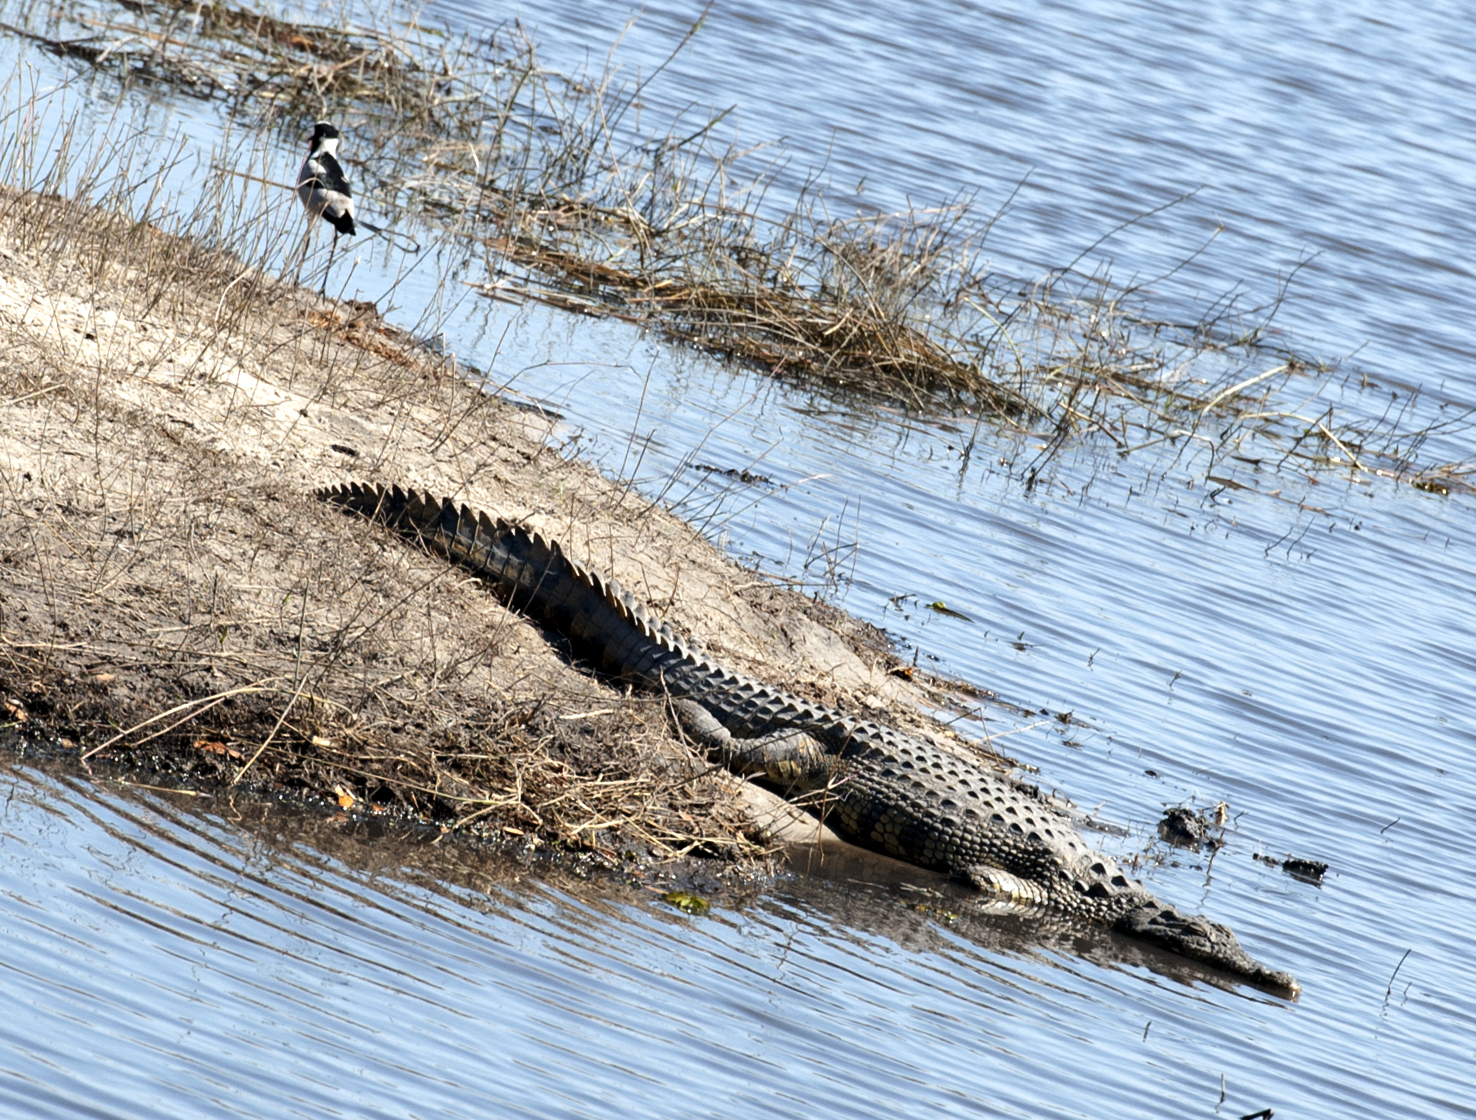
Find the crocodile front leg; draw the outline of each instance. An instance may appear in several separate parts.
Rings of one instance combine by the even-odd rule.
[[[1049,906],[1052,900],[1046,889],[1038,883],[1015,875],[996,867],[982,864],[968,867],[955,873],[955,877],[968,883],[982,893],[1022,906]]]

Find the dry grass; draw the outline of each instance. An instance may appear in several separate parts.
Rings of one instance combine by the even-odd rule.
[[[621,695],[573,668],[535,631],[439,562],[322,510],[305,495],[346,477],[411,484],[531,523],[623,582],[726,660],[759,676],[780,663],[795,690],[860,709],[912,712],[919,696],[812,603],[738,574],[697,532],[550,451],[546,424],[486,397],[371,307],[318,300],[273,275],[300,227],[253,185],[273,175],[264,162],[223,160],[187,200],[166,196],[154,138],[121,116],[84,139],[75,121],[48,132],[45,107],[19,76],[6,85],[0,168],[0,314],[9,340],[0,360],[0,723],[96,757],[115,757],[183,779],[284,789],[460,828],[614,853],[634,844],[664,857],[691,850],[755,853],[730,781],[695,766],[655,703]],[[1398,415],[1369,433],[1274,403],[1304,367],[1243,332],[1226,343],[1223,323],[1158,324],[1104,280],[1063,271],[1011,295],[980,271],[966,207],[890,218],[831,218],[818,194],[778,221],[762,216],[761,180],[734,188],[740,154],[705,147],[710,130],[655,145],[632,145],[621,117],[640,90],[570,82],[540,70],[524,41],[453,44],[413,26],[370,31],[285,23],[222,6],[206,10],[144,0],[107,19],[94,10],[16,16],[56,50],[130,81],[157,81],[217,97],[292,132],[319,114],[346,119],[379,153],[355,174],[381,202],[440,214],[453,241],[487,253],[488,293],[628,316],[708,349],[922,408],[961,408],[1046,432],[1040,464],[1069,439],[1094,430],[1126,451],[1163,441],[1211,440],[1222,454],[1265,440],[1304,464],[1389,472],[1435,490],[1464,485],[1466,467],[1417,468],[1420,433],[1400,434]],[[1219,362],[1215,380],[1193,375],[1206,356]],[[71,34],[92,19],[96,42]]]
[[[0,167],[20,181],[83,184],[99,205],[68,202],[47,191],[0,190],[0,319],[7,337],[0,375],[0,725],[89,758],[117,760],[181,782],[291,791],[367,812],[393,812],[453,829],[603,853],[759,855],[736,783],[692,759],[656,700],[625,696],[572,666],[546,637],[443,563],[318,505],[312,488],[349,477],[409,483],[529,522],[642,594],[672,621],[742,668],[789,665],[802,692],[868,707],[915,707],[915,696],[887,672],[888,660],[816,623],[821,608],[798,595],[757,585],[689,527],[551,451],[547,422],[499,403],[457,377],[452,364],[385,323],[373,307],[317,299],[260,267],[283,248],[251,209],[217,204],[239,178],[224,170],[197,199],[155,198],[152,220],[135,217],[147,143],[122,141],[86,151],[39,149],[20,129],[0,154]]]
[[[306,122],[327,115],[349,125],[353,150],[375,154],[353,168],[361,190],[387,212],[412,211],[437,219],[461,246],[485,260],[484,294],[631,319],[680,341],[749,362],[784,378],[822,383],[926,412],[943,411],[1029,431],[1043,451],[1017,471],[1029,484],[1068,443],[1104,439],[1125,456],[1166,443],[1308,470],[1378,473],[1437,492],[1468,487],[1472,464],[1422,462],[1422,450],[1434,435],[1469,428],[1470,415],[1422,424],[1404,395],[1397,414],[1357,422],[1319,400],[1339,371],[1278,348],[1269,327],[1284,293],[1262,308],[1215,304],[1194,323],[1165,323],[1148,305],[1145,284],[1124,288],[1070,264],[1030,283],[992,272],[983,247],[1000,214],[977,214],[971,201],[893,215],[857,214],[814,182],[786,207],[768,200],[780,157],[720,140],[724,112],[653,138],[632,125],[644,86],[623,82],[614,66],[576,80],[543,69],[520,26],[505,26],[484,41],[454,40],[405,13],[388,12],[370,23],[287,21],[223,4],[205,8],[177,0],[102,0],[67,17],[21,5],[11,18],[42,46],[130,82],[149,82],[228,101],[234,114],[298,136]]]
[[[490,415],[478,417],[426,355],[381,327],[366,346],[335,312],[278,287],[241,264],[152,227],[136,230],[115,215],[37,196],[7,195],[0,227],[5,265],[0,307],[14,333],[0,382],[6,412],[0,540],[7,563],[0,628],[0,674],[12,724],[59,737],[88,757],[118,757],[185,779],[299,791],[446,824],[524,831],[561,844],[607,845],[613,833],[661,851],[740,844],[735,812],[720,829],[714,782],[690,782],[690,765],[669,739],[658,711],[617,701],[544,650],[534,657],[519,639],[520,624],[431,561],[351,534],[307,500],[281,459],[291,453],[366,446],[367,425],[349,436],[346,422],[387,409],[457,415],[469,435],[513,442]],[[569,720],[574,705],[600,718]],[[327,428],[293,439],[291,427]],[[262,320],[268,302],[283,320]]]

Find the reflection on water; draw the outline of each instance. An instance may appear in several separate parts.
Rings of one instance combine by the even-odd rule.
[[[1177,1115],[1210,1111],[1224,1074],[1228,1115],[1328,1098],[1306,1082],[1309,1063],[1363,1112],[1390,1104],[1393,1086],[1354,1068],[1422,1070],[1431,1089],[1461,1070],[1459,1044],[1424,1045],[1407,1028],[1414,995],[1371,1007],[1348,1036],[1307,1007],[1162,976],[1085,932],[1044,936],[1033,923],[962,912],[953,920],[912,908],[899,894],[853,882],[800,881],[696,920],[667,909],[642,889],[529,880],[518,865],[393,836],[361,837],[352,828],[260,803],[203,811],[168,795],[116,793],[12,762],[4,770],[0,919],[7,1014],[0,1022],[0,1106],[16,1115],[827,1116],[960,1112],[1030,1116]]]

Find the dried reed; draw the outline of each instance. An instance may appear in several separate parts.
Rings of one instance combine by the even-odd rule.
[[[487,264],[479,290],[498,300],[537,299],[562,308],[630,319],[705,350],[738,358],[785,378],[831,385],[924,412],[962,413],[1026,430],[1045,443],[1017,470],[1028,483],[1072,440],[1108,440],[1123,457],[1158,445],[1213,447],[1208,473],[1233,455],[1259,463],[1384,474],[1439,492],[1469,484],[1471,463],[1423,464],[1418,455],[1432,437],[1470,428],[1470,414],[1407,427],[1414,404],[1406,393],[1398,414],[1358,423],[1314,400],[1338,371],[1278,347],[1270,326],[1285,292],[1259,309],[1218,301],[1192,323],[1170,323],[1152,315],[1143,284],[1124,288],[1077,267],[1093,248],[1032,284],[992,273],[982,248],[999,215],[976,215],[972,201],[890,215],[839,213],[822,185],[811,183],[786,207],[769,200],[778,160],[718,138],[727,111],[655,139],[635,128],[630,111],[644,88],[623,81],[612,63],[598,74],[573,79],[542,68],[522,27],[508,24],[483,40],[455,39],[401,10],[324,22],[289,21],[225,3],[205,8],[180,0],[101,1],[67,13],[21,6],[18,31],[52,51],[127,82],[162,83],[186,93],[223,99],[236,115],[294,132],[324,114],[351,122],[359,145],[376,153],[354,171],[381,207],[434,217]]]
[[[198,193],[174,197],[160,187],[160,153],[176,151],[121,115],[85,142],[78,117],[55,119],[21,74],[0,91],[5,138],[0,144],[0,188],[0,315],[9,339],[0,370],[0,729],[188,787],[292,792],[368,814],[390,812],[449,829],[572,848],[616,864],[630,851],[666,858],[695,851],[755,856],[728,784],[690,762],[655,703],[615,698],[534,640],[535,654],[519,645],[516,619],[432,559],[349,534],[309,498],[308,479],[337,476],[346,456],[464,464],[466,484],[495,465],[511,496],[546,485],[548,466],[526,467],[541,446],[432,354],[367,308],[321,302],[269,274],[293,234],[273,208],[293,201],[254,191],[242,167],[260,169],[259,150],[219,164]],[[341,420],[377,437],[381,446],[343,447],[332,432]],[[488,448],[502,448],[513,464],[486,461]]]

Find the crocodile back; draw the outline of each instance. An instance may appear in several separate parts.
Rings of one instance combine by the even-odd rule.
[[[393,528],[490,583],[503,600],[561,634],[576,652],[608,674],[702,706],[737,741],[758,739],[792,729],[802,732],[822,748],[784,773],[789,792],[810,793],[809,806],[848,839],[915,864],[963,877],[985,890],[1099,921],[1273,986],[1295,991],[1295,980],[1251,961],[1226,927],[1180,914],[1123,873],[1112,858],[1088,847],[1067,817],[1044,799],[1035,788],[913,736],[803,699],[723,666],[677,634],[612,579],[573,560],[556,543],[520,525],[406,489],[352,483],[318,490],[318,497]]]

